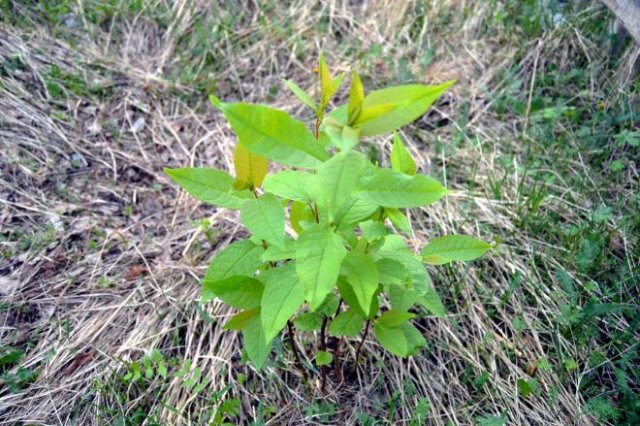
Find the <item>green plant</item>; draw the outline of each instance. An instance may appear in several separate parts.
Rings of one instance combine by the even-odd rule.
[[[422,306],[438,317],[444,316],[445,308],[433,288],[424,264],[439,265],[478,258],[493,245],[464,235],[451,235],[433,239],[417,257],[401,236],[391,231],[411,232],[411,224],[402,209],[427,206],[445,196],[447,191],[437,180],[416,173],[416,164],[399,136],[394,135],[389,168],[382,168],[354,149],[362,138],[393,132],[421,116],[454,82],[433,86],[415,84],[390,87],[366,95],[357,73],[353,72],[348,103],[325,115],[325,110],[344,79],[345,74],[332,78],[322,56],[319,62],[319,103],[293,82],[284,82],[300,100],[314,111],[316,119],[312,134],[303,123],[283,112],[260,104],[224,103],[212,94],[211,101],[223,113],[238,137],[234,160],[236,174],[235,178],[223,171],[209,168],[164,169],[170,177],[197,199],[221,207],[240,210],[241,221],[252,234],[250,239],[232,243],[213,258],[203,281],[203,302],[217,298],[240,311],[225,324],[226,329],[243,331],[245,354],[260,369],[268,357],[273,339],[286,328],[290,334],[292,350],[305,377],[300,354],[294,340],[294,325],[301,330],[321,330],[315,359],[326,377],[327,364],[340,362],[339,343],[332,355],[327,348],[327,334],[340,339],[357,336],[364,329],[363,342],[371,325],[380,344],[391,353],[404,357],[415,354],[427,342],[410,321],[416,315],[409,311],[414,305]],[[269,160],[292,168],[268,175]],[[390,308],[380,313],[381,301],[390,300]],[[356,364],[360,353],[361,342],[357,347]]]

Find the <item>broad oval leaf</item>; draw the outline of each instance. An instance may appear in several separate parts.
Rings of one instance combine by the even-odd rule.
[[[275,262],[283,260],[294,259],[295,257],[295,240],[287,237],[284,242],[284,247],[278,247],[273,245],[268,247],[262,255],[261,259],[266,262]]]
[[[394,328],[399,326],[404,323],[408,320],[415,317],[415,314],[407,312],[403,310],[392,309],[383,313],[378,319],[378,324],[384,327],[389,328]]]
[[[356,337],[362,329],[365,318],[359,313],[352,309],[342,312],[331,321],[329,328],[329,335],[336,337]]]
[[[398,208],[405,208],[425,206],[431,204],[446,195],[447,191],[438,181],[429,177],[422,175],[411,176],[388,169],[382,169],[377,171],[374,175],[361,178],[357,188],[354,192],[353,196],[367,202],[379,205],[383,207]]]
[[[234,154],[234,165],[236,173],[236,180],[233,187],[240,189],[252,189],[260,187],[268,171],[268,159],[265,158],[248,150],[242,143],[238,141],[236,147]]]
[[[238,275],[252,276],[262,263],[260,258],[264,251],[264,248],[256,245],[248,240],[244,240],[233,243],[218,253],[212,260],[208,268],[205,279],[212,281],[218,281],[231,276]]]
[[[265,289],[262,297],[261,312],[262,324],[267,342],[269,342],[283,329],[287,322],[302,305],[305,299],[305,292],[303,287],[300,283],[295,270],[295,263],[291,263],[269,270],[263,279],[265,285]]]
[[[318,204],[323,207],[329,216],[329,220],[333,221],[335,215],[350,196],[367,164],[367,159],[360,153],[353,151],[346,151],[335,155],[329,160],[318,167],[316,178],[316,183],[318,190]]]
[[[285,112],[262,105],[242,103],[223,103],[212,95],[211,100],[214,105],[222,111],[241,142],[245,147],[255,153],[286,165],[307,168],[314,168],[321,162],[327,159],[328,155],[321,144],[319,144],[303,123],[291,117]]]
[[[245,226],[254,236],[280,248],[284,248],[285,236],[285,223],[284,210],[282,204],[277,197],[270,193],[266,193],[259,197],[260,198],[245,201],[241,209],[241,221]]]
[[[272,342],[267,342],[259,314],[249,320],[243,331],[244,348],[249,358],[253,363],[257,370],[260,370],[263,366],[271,350]]]
[[[347,227],[360,222],[368,218],[378,211],[379,207],[378,205],[356,198],[350,197],[342,206],[334,218],[334,222],[341,227]]]
[[[391,87],[372,92],[366,96],[362,104],[362,111],[353,125],[360,126],[362,136],[371,136],[394,131],[418,118],[425,113],[428,109],[455,81],[451,81],[435,86],[414,84]]]
[[[291,170],[286,170],[267,176],[263,185],[265,191],[269,192],[286,199],[303,202],[307,202],[311,199],[307,191],[308,181],[314,176],[307,173]]]
[[[234,178],[227,173],[223,171],[210,168],[183,168],[175,169],[165,168],[163,171],[191,195],[195,198],[206,203],[215,205],[231,209],[239,209],[247,198],[248,200],[253,194],[247,190],[237,191],[233,189]]]
[[[416,355],[418,350],[426,345],[426,341],[420,331],[414,327],[411,323],[406,322],[397,327],[402,331],[407,341],[407,356]]]
[[[436,239],[432,241],[423,248],[421,253],[424,262],[434,265],[441,265],[449,263],[453,261],[466,261],[473,260],[480,257],[495,245],[464,235],[448,235]]]
[[[243,330],[247,326],[249,321],[260,313],[260,308],[253,308],[253,309],[242,311],[238,313],[233,316],[227,321],[223,327],[223,329],[228,330]]]
[[[260,306],[264,288],[264,284],[256,279],[246,276],[240,276],[236,275],[219,280],[204,279],[203,284],[203,289],[202,302],[211,300],[215,297],[217,297],[227,304],[235,308],[242,309],[252,309]]]
[[[425,294],[432,286],[430,277],[425,267],[420,258],[419,258],[409,251],[400,249],[392,250],[388,250],[379,250],[376,254],[383,258],[391,259],[400,263],[408,270],[411,276],[411,284],[413,289],[418,294]]]
[[[437,317],[444,318],[446,314],[445,308],[436,292],[432,289],[428,289],[424,295],[420,295],[411,289],[406,289],[399,286],[389,287],[388,292],[393,309],[398,310],[406,310],[417,304],[423,307]]]
[[[298,201],[294,201],[291,205],[289,219],[291,226],[299,236],[302,232],[306,221],[307,222],[311,222],[315,219],[313,213],[308,205],[304,203]]]
[[[311,309],[314,310],[319,307],[335,285],[342,260],[346,254],[346,250],[342,244],[340,238],[334,234],[327,225],[317,224],[304,230],[296,242],[296,271],[305,289],[306,298]]]
[[[321,350],[316,353],[316,359],[315,361],[317,366],[321,366],[328,365],[333,361],[333,356],[330,352],[322,351]]]
[[[380,283],[383,284],[396,285],[403,286],[411,283],[412,279],[411,275],[401,262],[387,258],[382,258],[375,263],[378,269]]]
[[[411,225],[407,217],[403,212],[398,209],[392,208],[384,208],[384,217],[388,218],[397,230],[403,231],[406,235],[411,235]]]
[[[394,354],[405,358],[409,352],[409,344],[403,331],[399,328],[388,328],[378,323],[374,327],[375,334],[379,342],[385,349]]]
[[[416,175],[416,165],[411,155],[403,143],[399,135],[396,133],[393,139],[393,146],[391,151],[390,160],[393,170],[410,175]]]
[[[374,261],[369,255],[359,252],[349,252],[345,257],[343,261],[342,266],[347,276],[347,280],[353,289],[361,308],[365,312],[369,312],[373,298],[378,288],[379,282],[379,277],[378,270]]]

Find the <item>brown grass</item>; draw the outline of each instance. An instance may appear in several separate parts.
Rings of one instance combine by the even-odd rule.
[[[560,311],[554,294],[561,286],[530,265],[548,243],[522,233],[513,223],[521,175],[508,178],[500,202],[487,198],[487,178],[503,150],[518,151],[512,136],[524,117],[497,123],[486,94],[503,90],[498,73],[513,62],[515,45],[482,32],[491,12],[489,2],[457,0],[428,1],[422,23],[416,22],[417,1],[344,1],[275,3],[261,10],[253,1],[241,5],[180,0],[174,3],[146,0],[145,8],[167,7],[175,15],[163,26],[144,14],[120,15],[109,25],[92,25],[82,14],[83,1],[74,5],[73,45],[43,27],[4,26],[0,32],[0,61],[19,56],[25,67],[3,78],[0,99],[0,188],[2,248],[16,254],[0,260],[0,290],[9,308],[0,313],[2,342],[27,345],[23,366],[38,371],[36,382],[16,394],[0,390],[0,424],[106,424],[116,412],[129,417],[139,405],[166,424],[207,424],[217,403],[210,396],[230,383],[241,404],[240,423],[255,419],[259,404],[277,407],[268,424],[315,424],[321,421],[304,410],[311,401],[337,403],[336,424],[356,424],[356,412],[375,413],[394,396],[398,401],[388,423],[407,423],[419,399],[430,401],[430,424],[470,424],[478,415],[506,413],[508,424],[590,424],[577,389],[580,372],[562,380],[554,374],[537,371],[542,396],[518,397],[517,379],[526,379],[553,342],[570,357],[575,346],[556,333],[551,321]],[[370,334],[364,346],[365,362],[345,383],[330,382],[328,396],[301,384],[292,356],[286,351],[260,373],[239,362],[240,337],[218,327],[231,311],[215,302],[204,307],[212,322],[198,310],[199,282],[210,256],[244,234],[236,213],[201,205],[178,190],[161,172],[162,166],[204,165],[231,170],[234,138],[221,116],[207,104],[206,93],[188,84],[171,82],[169,75],[188,66],[207,68],[196,61],[180,62],[183,44],[203,16],[237,19],[207,46],[214,61],[212,77],[221,98],[272,103],[305,119],[310,115],[283,89],[273,92],[281,77],[291,78],[305,88],[313,85],[312,67],[321,48],[335,70],[346,70],[357,63],[356,54],[379,44],[380,57],[363,57],[359,64],[369,88],[394,82],[386,55],[404,59],[419,81],[436,83],[457,77],[461,82],[429,114],[405,133],[424,173],[444,173],[452,195],[445,201],[411,215],[417,223],[412,243],[417,247],[434,235],[457,232],[504,239],[502,246],[481,263],[433,273],[436,285],[447,295],[453,308],[445,320],[425,318],[419,324],[430,344],[422,354],[403,361],[383,352]],[[204,392],[195,396],[180,377],[154,378],[142,389],[120,383],[129,362],[158,348],[166,357],[189,361],[211,380]],[[105,90],[107,95],[54,97],[46,83],[51,65]],[[463,128],[483,137],[482,144],[467,143],[450,154],[437,154],[436,142],[447,145],[456,131]],[[555,40],[552,34],[535,46],[524,60],[533,68],[566,46],[543,49]],[[504,306],[498,303],[516,273],[521,274],[522,285]],[[462,101],[470,104],[470,121],[460,125],[456,118]],[[466,378],[488,373],[488,384],[476,390]],[[546,207],[568,212],[575,207],[555,199]],[[208,240],[198,219],[208,219],[215,236]],[[522,334],[515,331],[513,321],[519,315],[529,327]],[[436,49],[435,61],[422,65],[427,46]],[[550,270],[563,269],[552,257],[543,259]],[[33,10],[19,9],[29,19],[38,20]],[[550,406],[547,396],[555,390],[558,402]],[[236,383],[239,372],[247,376],[244,386]],[[131,128],[144,119],[144,127],[133,133]],[[353,359],[355,340],[345,351]],[[487,313],[488,302],[497,307],[497,312]],[[467,179],[473,179],[475,190],[468,190]],[[389,140],[380,139],[386,155]],[[428,125],[442,121],[446,124],[430,129]],[[320,16],[324,31],[316,31]]]

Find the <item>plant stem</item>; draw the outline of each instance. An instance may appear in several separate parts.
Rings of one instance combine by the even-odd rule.
[[[364,342],[366,339],[370,325],[371,320],[369,319],[368,319],[365,326],[365,330],[361,340],[356,350],[356,355],[354,367],[354,373],[357,369],[357,368],[359,361],[362,346],[363,346]]]
[[[292,349],[297,365],[303,376],[305,382],[308,382],[308,377],[303,365],[301,361],[300,355],[295,341],[295,334],[293,326],[290,320],[289,322],[288,320],[287,325],[290,337],[290,341]]]
[[[322,323],[320,336],[320,340],[319,345],[321,350],[326,352],[326,327],[328,322],[328,318],[329,317],[325,316]],[[324,395],[326,392],[326,386],[327,368],[326,364],[321,367],[321,391]]]

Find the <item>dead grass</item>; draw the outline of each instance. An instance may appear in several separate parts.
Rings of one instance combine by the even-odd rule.
[[[356,413],[377,413],[394,397],[398,402],[388,423],[408,423],[419,400],[428,399],[430,424],[470,424],[481,415],[505,413],[508,424],[590,424],[577,388],[581,372],[563,378],[540,370],[536,373],[542,395],[519,398],[517,380],[527,378],[551,345],[570,355],[576,347],[557,333],[552,323],[560,308],[554,294],[561,285],[531,266],[536,255],[552,270],[563,267],[539,250],[547,244],[513,226],[521,175],[508,178],[500,202],[486,198],[487,179],[503,149],[517,150],[511,137],[523,118],[497,123],[486,96],[488,87],[501,91],[500,71],[512,62],[515,48],[496,37],[484,37],[484,26],[491,13],[489,2],[443,0],[426,6],[421,23],[415,17],[418,1],[347,1],[274,3],[262,10],[253,2],[237,5],[199,1],[148,1],[141,12],[117,15],[108,25],[91,24],[83,14],[84,1],[73,5],[73,17],[79,25],[67,30],[71,38],[53,37],[46,28],[6,26],[0,31],[0,61],[20,57],[18,70],[2,77],[0,104],[1,175],[0,186],[2,248],[15,254],[0,260],[0,290],[8,307],[0,315],[3,343],[27,346],[23,367],[38,371],[36,382],[17,393],[0,391],[0,424],[103,424],[132,415],[139,406],[165,424],[206,424],[215,412],[210,395],[230,384],[241,403],[240,423],[256,419],[259,405],[277,407],[268,424],[315,424],[321,421],[306,411],[312,401],[336,404],[335,424],[356,424]],[[407,134],[423,172],[444,175],[452,194],[445,202],[412,214],[418,225],[412,242],[417,246],[434,235],[458,231],[505,240],[498,250],[479,265],[441,271],[433,277],[452,308],[446,320],[424,319],[419,324],[431,346],[419,356],[403,361],[384,353],[371,337],[365,344],[366,361],[346,383],[332,383],[328,397],[302,385],[289,354],[282,355],[261,373],[238,362],[239,337],[217,326],[231,312],[214,302],[206,307],[210,322],[198,311],[199,280],[211,256],[243,233],[235,213],[203,206],[178,191],[161,172],[162,167],[195,164],[230,169],[234,138],[220,115],[207,105],[206,94],[189,84],[171,82],[170,74],[187,68],[211,70],[221,98],[271,103],[305,117],[306,112],[280,86],[279,78],[286,77],[311,88],[314,76],[310,71],[321,47],[336,70],[348,70],[360,51],[360,65],[366,80],[381,86],[395,79],[386,56],[403,58],[419,81],[438,82],[457,77],[461,83]],[[180,377],[153,377],[143,389],[120,384],[128,363],[158,348],[165,357],[189,361],[211,380],[204,393],[195,396]],[[233,24],[218,29],[209,46],[213,66],[188,57],[184,42],[208,16],[213,22],[234,18]],[[81,77],[91,88],[88,95],[51,93],[51,67]],[[452,154],[436,154],[435,142],[447,145],[454,132],[463,129],[482,136],[482,144],[467,141]],[[173,17],[162,25],[149,16],[152,8],[165,8]],[[518,273],[522,283],[507,303],[498,303]],[[470,120],[460,125],[456,119],[462,101],[470,105]],[[550,52],[534,47],[525,61],[543,61]],[[487,373],[487,384],[474,388],[468,379]],[[214,236],[208,239],[197,220],[207,218]],[[433,62],[421,64],[428,47],[436,50]],[[514,329],[516,315],[528,325],[524,333]],[[380,55],[362,55],[377,44]],[[30,19],[37,19],[32,10],[20,9]],[[545,396],[558,392],[554,406]],[[468,178],[474,179],[476,190],[468,190]],[[558,199],[556,209],[572,209]],[[246,375],[244,385],[238,385],[238,373]],[[554,43],[553,35],[539,44]],[[354,344],[347,349],[353,359]]]

